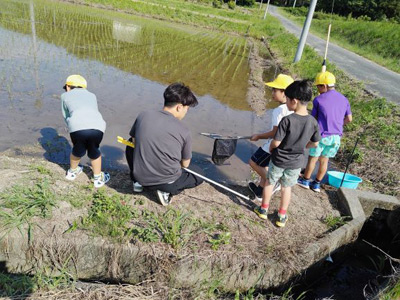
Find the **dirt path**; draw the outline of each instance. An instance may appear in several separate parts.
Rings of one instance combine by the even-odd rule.
[[[400,74],[387,69],[371,61],[332,43],[330,43],[329,48],[328,59],[342,69],[351,76],[365,83],[365,85],[369,91],[377,93],[378,95],[398,104],[400,103]],[[272,16],[277,17],[285,28],[291,33],[293,33],[296,37],[300,37],[302,28],[279,13],[277,7],[271,6],[270,12]],[[312,47],[323,57],[325,51],[326,41],[310,33],[309,32],[307,39],[307,44]]]

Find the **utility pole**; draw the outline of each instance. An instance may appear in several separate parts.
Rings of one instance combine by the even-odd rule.
[[[293,7],[294,8],[295,8],[296,2],[296,0],[294,0]]]
[[[306,19],[304,23],[299,42],[295,57],[293,62],[295,63],[299,61],[301,58],[302,54],[305,44],[309,30],[317,2],[317,0],[311,0],[310,6],[308,12]]]
[[[260,1],[260,5],[259,9],[261,9],[262,8],[263,0]]]

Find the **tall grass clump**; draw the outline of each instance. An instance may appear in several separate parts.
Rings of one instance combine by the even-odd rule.
[[[44,178],[37,181],[33,186],[19,185],[15,185],[4,192],[0,193],[0,228],[5,231],[5,234],[16,228],[22,232],[23,227],[27,224],[28,236],[29,241],[32,236],[32,230],[34,225],[31,218],[36,217],[47,218],[51,216],[52,210],[56,205],[56,197],[54,191],[52,190],[48,179]]]

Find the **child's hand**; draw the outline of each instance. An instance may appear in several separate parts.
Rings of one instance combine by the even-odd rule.
[[[250,139],[250,141],[258,141],[259,139],[259,138],[258,134],[254,134],[256,135],[252,135]]]

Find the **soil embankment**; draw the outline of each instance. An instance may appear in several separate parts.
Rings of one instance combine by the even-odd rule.
[[[42,149],[33,146],[9,150],[0,156],[0,174],[4,179],[0,186],[2,209],[9,213],[8,223],[2,217],[2,231],[6,236],[0,245],[7,248],[6,266],[9,272],[37,273],[45,268],[54,276],[64,272],[76,278],[109,280],[136,283],[153,279],[166,286],[184,288],[204,285],[218,279],[226,290],[247,290],[253,286],[266,287],[279,285],[308,267],[313,262],[307,249],[321,240],[330,231],[324,221],[327,217],[338,217],[336,192],[328,191],[318,194],[295,187],[290,212],[290,219],[285,229],[278,228],[273,224],[280,197],[274,196],[268,221],[260,220],[253,211],[255,203],[243,201],[206,183],[174,197],[172,204],[168,207],[159,206],[153,193],[132,194],[129,176],[125,172],[115,171],[111,173],[111,182],[99,192],[94,189],[90,179],[90,171],[87,167],[75,182],[69,182],[64,179],[65,167],[42,159]],[[22,219],[11,211],[16,198],[25,199],[17,205],[40,206],[35,198],[23,197],[25,188],[31,188],[40,199],[51,199],[51,204],[28,217]],[[102,213],[111,215],[120,208],[121,218],[99,220]],[[120,223],[126,208],[132,213],[124,224]],[[243,193],[248,194],[247,188],[233,187]],[[107,211],[102,212],[100,207],[109,207]]]

